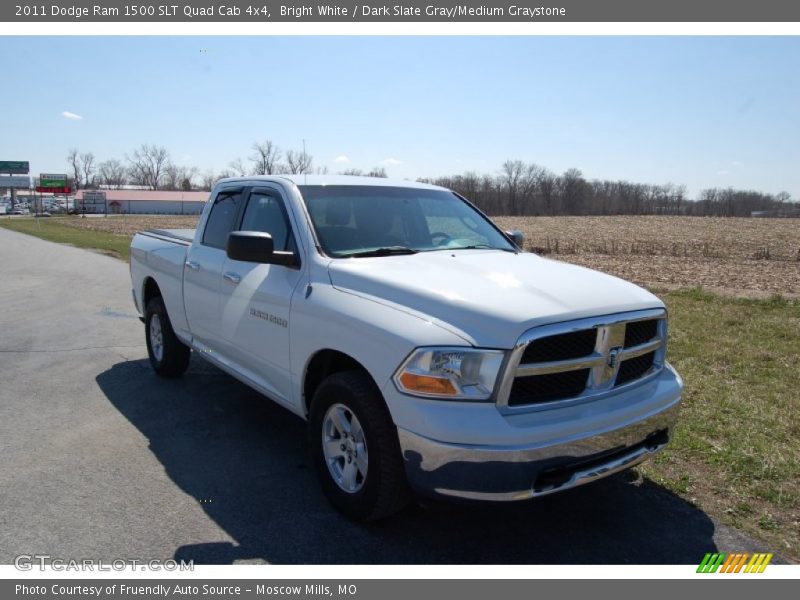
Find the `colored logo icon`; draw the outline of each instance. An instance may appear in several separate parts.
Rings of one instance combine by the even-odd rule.
[[[697,569],[696,573],[763,573],[773,556],[773,553],[756,553],[750,554],[745,552],[743,553],[707,553],[704,557]]]

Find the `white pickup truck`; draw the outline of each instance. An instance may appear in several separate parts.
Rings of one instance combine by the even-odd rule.
[[[248,177],[221,180],[212,191],[196,230],[152,230],[138,233],[132,241],[131,268],[133,300],[143,318],[150,362],[159,376],[180,376],[188,367],[191,351],[308,421],[310,451],[322,488],[333,505],[353,520],[382,518],[400,509],[413,494],[492,501],[528,499],[584,484],[635,465],[668,444],[681,398],[682,380],[666,361],[667,316],[663,303],[649,292],[615,277],[523,252],[521,233],[503,232],[469,202],[452,191],[435,186],[382,179],[309,175]]]

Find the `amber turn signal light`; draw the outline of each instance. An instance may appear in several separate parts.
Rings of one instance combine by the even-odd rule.
[[[457,391],[450,380],[447,379],[417,374],[406,371],[400,375],[399,379],[406,390],[428,394],[456,395]]]

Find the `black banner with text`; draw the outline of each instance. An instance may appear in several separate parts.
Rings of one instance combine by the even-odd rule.
[[[228,0],[220,3],[209,0],[149,2],[64,0],[52,0],[45,2],[19,2],[0,5],[0,21],[15,22],[197,22],[342,22],[346,21],[385,22],[680,22],[800,22],[800,3],[783,0],[707,0],[701,3],[694,0],[672,0],[668,2],[645,2],[638,0],[521,0],[514,2],[490,1],[465,3],[454,0],[405,0],[401,3],[368,3],[332,1],[328,2],[277,2],[257,0]]]

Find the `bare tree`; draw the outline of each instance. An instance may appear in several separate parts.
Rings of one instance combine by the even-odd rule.
[[[521,180],[523,176],[525,168],[523,161],[519,160],[508,160],[502,165],[501,172],[501,176],[507,193],[509,210],[509,214],[514,215],[519,214],[518,202]]]
[[[313,158],[304,150],[300,152],[290,150],[286,152],[287,169],[291,174],[301,174],[310,172],[312,168]]]
[[[355,168],[351,168],[340,172],[339,174],[347,176],[362,176],[364,172],[360,169]]]
[[[560,177],[560,189],[563,200],[564,208],[567,214],[582,214],[582,212],[586,183],[580,170],[575,168],[570,168]]]
[[[120,189],[126,182],[126,170],[123,164],[118,159],[109,159],[98,164],[98,173],[100,184],[110,189]]]
[[[161,187],[165,170],[170,163],[170,157],[167,148],[153,145],[144,144],[134,151],[131,156],[125,156],[129,163],[129,171],[132,182],[138,185],[146,186],[153,190],[157,190]]]
[[[164,170],[164,188],[170,190],[175,190],[190,191],[193,187],[193,180],[196,176],[198,171],[197,167],[189,167],[170,164]]]
[[[477,197],[480,183],[480,178],[475,172],[469,171],[461,175],[456,177],[454,184],[462,190],[464,195],[469,198],[473,198]]]
[[[247,175],[247,170],[241,157],[237,157],[237,158],[229,162],[228,165],[238,176],[243,177]]]
[[[382,167],[373,167],[366,175],[370,177],[387,178],[388,176],[385,168],[381,166]]]
[[[82,166],[79,152],[77,148],[73,148],[68,151],[66,159],[72,170],[75,189],[80,189],[82,186]]]
[[[80,155],[80,160],[84,184],[86,188],[94,187],[95,158],[92,152],[88,152]]]
[[[273,174],[277,172],[278,161],[280,160],[281,153],[278,147],[270,140],[266,140],[260,143],[257,142],[252,145],[253,153],[248,158],[253,164],[253,174],[260,175]]]
[[[205,172],[202,176],[201,181],[201,188],[206,191],[210,191],[212,189],[217,178],[213,171],[210,170]]]
[[[519,183],[520,187],[519,192],[520,196],[519,201],[521,214],[530,214],[535,210],[534,197],[541,180],[545,174],[545,169],[534,163],[530,163],[525,166]]]
[[[164,172],[163,189],[170,190],[179,190],[181,187],[182,176],[181,169],[182,168],[172,162],[165,167]]]
[[[545,214],[552,215],[554,214],[554,209],[553,202],[556,190],[557,177],[554,174],[546,170],[542,174],[539,180],[539,193],[542,199]]]
[[[210,192],[213,187],[215,182],[217,181],[217,177],[212,170],[208,170],[200,176],[200,189],[205,191]]]

